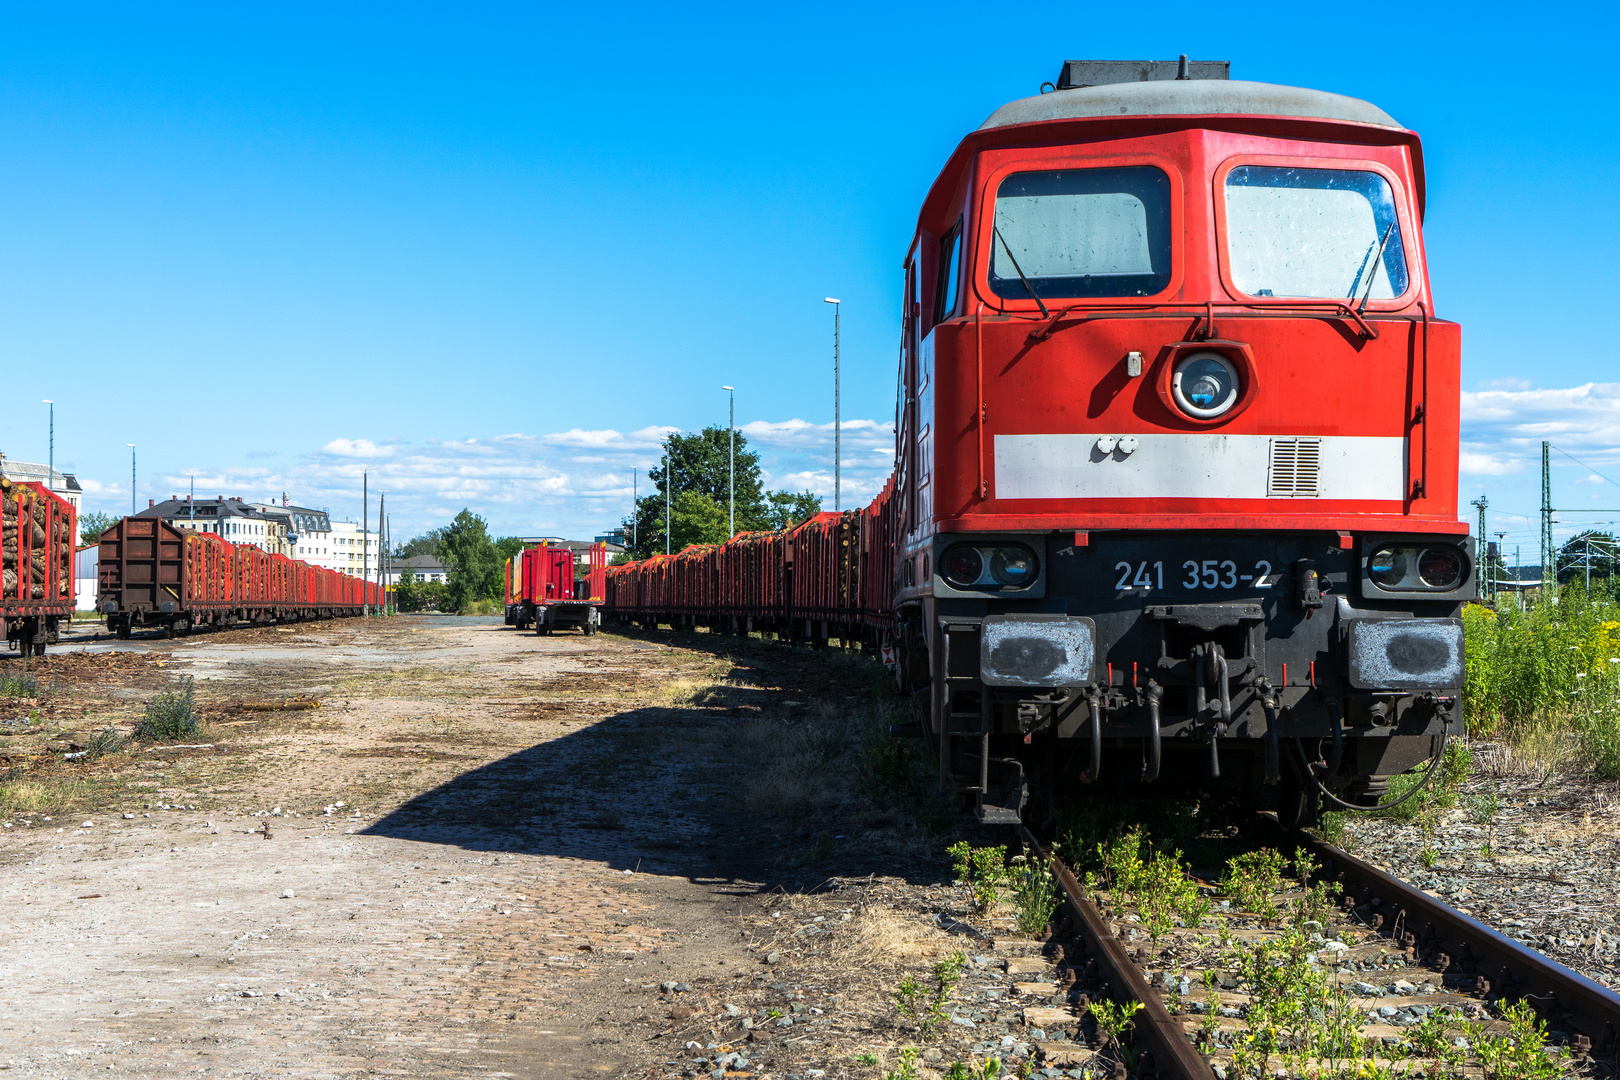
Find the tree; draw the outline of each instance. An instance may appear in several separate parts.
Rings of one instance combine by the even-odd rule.
[[[96,543],[105,532],[119,522],[120,518],[101,512],[79,515],[78,522],[80,537],[80,547]]]
[[[769,493],[767,515],[769,520],[768,529],[780,529],[793,526],[821,512],[821,499],[808,491],[793,493],[780,490]]]
[[[399,611],[408,612],[419,610],[419,584],[413,569],[406,564],[402,570],[395,586],[395,601]]]
[[[1559,582],[1585,581],[1589,578],[1607,578],[1613,576],[1620,553],[1614,534],[1597,530],[1587,530],[1572,538],[1559,549],[1556,561]]]
[[[425,611],[444,610],[455,610],[446,600],[447,590],[444,582],[434,581],[428,581],[419,586],[419,610]]]
[[[439,547],[447,528],[442,527],[430,530],[396,546],[393,557],[399,559],[414,557],[420,555],[427,555],[435,558],[439,557]]]
[[[713,425],[696,434],[673,433],[665,442],[675,495],[669,507],[671,552],[693,543],[722,543],[729,537],[731,481],[728,429]],[[738,432],[735,451],[735,519],[737,532],[780,528],[804,519],[820,509],[820,500],[810,493],[765,492],[760,478],[759,454],[748,449],[746,438]],[[658,467],[647,472],[655,491],[639,499],[633,515],[623,522],[625,536],[635,535],[634,558],[645,558],[665,551],[665,471],[661,457]]]
[[[501,564],[494,544],[489,536],[486,520],[464,508],[450,524],[442,529],[437,555],[446,565],[448,576],[445,601],[452,610],[461,610],[474,601],[498,596],[502,585]]]
[[[523,541],[517,537],[504,537],[496,540],[494,544],[498,566],[494,592],[491,598],[504,599],[505,567],[508,561],[524,549]]]

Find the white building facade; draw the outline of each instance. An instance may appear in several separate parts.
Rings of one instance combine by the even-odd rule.
[[[12,460],[0,455],[0,473],[15,482],[42,483],[49,481],[49,489],[71,504],[76,514],[82,513],[82,491],[74,474],[51,469],[48,464]]]

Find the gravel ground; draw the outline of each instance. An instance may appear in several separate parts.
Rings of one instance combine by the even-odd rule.
[[[1613,989],[1620,989],[1620,789],[1569,778],[1528,777],[1497,766],[1494,747],[1476,747],[1477,770],[1463,785],[1455,808],[1440,812],[1432,826],[1375,819],[1353,821],[1345,830],[1348,849],[1557,961]]]

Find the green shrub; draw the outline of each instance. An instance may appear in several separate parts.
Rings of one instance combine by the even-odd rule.
[[[114,728],[109,726],[102,730],[94,733],[87,740],[85,753],[87,760],[93,760],[107,755],[121,752],[127,748],[129,740]]]
[[[200,719],[195,709],[194,694],[194,680],[188,676],[182,678],[179,689],[160,693],[148,702],[142,717],[134,728],[133,737],[142,743],[173,742],[195,737],[200,729]]]

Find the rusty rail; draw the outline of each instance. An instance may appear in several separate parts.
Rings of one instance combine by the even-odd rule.
[[[1397,945],[1428,955],[1429,964],[1448,975],[1474,975],[1474,990],[1484,996],[1498,995],[1527,1000],[1551,1025],[1575,1030],[1575,1049],[1605,1055],[1620,1051],[1620,995],[1489,927],[1423,891],[1311,835],[1299,831],[1287,839],[1309,851],[1342,886],[1352,887],[1362,906],[1377,898],[1375,931],[1389,935]]]
[[[1151,1046],[1158,1076],[1163,1080],[1216,1080],[1212,1068],[1190,1041],[1181,1022],[1171,1015],[1109,927],[1105,918],[1086,896],[1084,888],[1063,863],[1046,849],[1025,828],[1024,841],[1048,862],[1076,916],[1087,954],[1098,966],[1100,975],[1114,993],[1139,1002],[1143,1006],[1135,1029]]]

